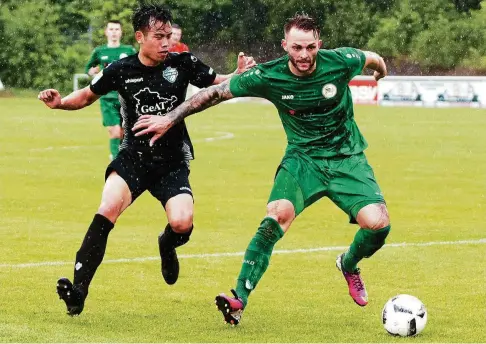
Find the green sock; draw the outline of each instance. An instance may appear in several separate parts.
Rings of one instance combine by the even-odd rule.
[[[121,139],[117,138],[111,138],[109,142],[110,142],[110,151],[113,158],[113,159],[118,155],[120,143],[121,143]]]
[[[256,286],[266,270],[268,266],[273,249],[276,242],[283,237],[284,233],[278,222],[272,218],[266,217],[262,221],[255,235],[249,244],[245,254],[241,270],[237,281],[236,292],[246,306],[250,293]]]
[[[389,233],[391,226],[389,225],[379,230],[363,229],[359,229],[355,236],[353,241],[349,249],[344,256],[342,264],[345,271],[352,272],[356,270],[358,262],[365,258],[370,257],[384,245],[385,239]]]

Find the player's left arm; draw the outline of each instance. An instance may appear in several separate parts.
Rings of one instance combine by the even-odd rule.
[[[138,131],[134,136],[139,136],[154,132],[154,136],[150,139],[150,147],[173,126],[188,116],[195,113],[200,112],[208,108],[230,99],[234,98],[234,97],[230,90],[230,79],[227,79],[219,84],[211,86],[200,91],[174,109],[163,116],[141,115],[131,131]]]
[[[387,74],[387,68],[385,63],[382,57],[376,53],[369,51],[363,51],[364,54],[366,58],[364,65],[364,68],[368,68],[374,70],[374,77],[377,81],[382,78],[384,78]]]
[[[226,80],[230,79],[233,75],[237,74],[241,74],[257,65],[255,61],[254,61],[253,57],[247,56],[242,52],[240,52],[238,56],[237,63],[237,68],[234,73],[223,75],[217,74],[212,84],[215,85],[219,84]]]

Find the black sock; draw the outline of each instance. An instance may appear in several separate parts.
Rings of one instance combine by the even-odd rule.
[[[72,284],[79,285],[85,296],[88,294],[88,287],[98,267],[102,262],[105,252],[108,236],[111,230],[115,226],[112,222],[102,215],[96,214],[85,236],[81,246],[76,255],[76,262],[74,272],[74,280]]]
[[[178,233],[174,232],[170,225],[171,224],[167,224],[164,233],[161,238],[161,243],[163,247],[171,249],[174,248],[181,246],[185,244],[189,241],[193,228],[193,225],[188,232],[184,233]]]

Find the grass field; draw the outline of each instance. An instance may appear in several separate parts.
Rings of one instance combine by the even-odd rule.
[[[107,135],[100,122],[98,104],[77,112],[50,111],[34,98],[0,98],[0,241],[0,342],[408,342],[486,342],[486,111],[477,109],[436,109],[356,107],[356,118],[370,145],[367,155],[387,200],[393,227],[388,244],[407,243],[401,246],[388,246],[360,264],[370,297],[369,306],[358,308],[348,295],[344,280],[334,265],[335,256],[351,242],[357,228],[347,223],[347,216],[327,200],[320,200],[299,216],[284,239],[277,244],[276,250],[288,250],[274,255],[269,269],[251,298],[240,327],[226,327],[213,302],[214,296],[233,287],[240,268],[242,254],[263,216],[274,173],[285,147],[285,136],[272,105],[224,104],[187,120],[198,158],[192,163],[191,182],[195,195],[195,231],[189,244],[180,249],[181,274],[176,286],[165,285],[160,273],[156,238],[166,223],[165,214],[156,200],[146,193],[124,213],[111,234],[105,259],[93,282],[83,315],[75,318],[66,317],[64,303],[56,298],[55,283],[59,276],[72,277],[73,259],[99,203],[109,153]],[[397,338],[387,335],[381,324],[381,310],[386,300],[398,293],[414,294],[426,304],[430,320],[422,334],[414,338]]]

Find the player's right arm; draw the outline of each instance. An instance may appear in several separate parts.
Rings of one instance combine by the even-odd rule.
[[[88,62],[85,67],[85,73],[86,73],[91,76],[93,76],[97,74],[100,70],[99,66],[100,60],[99,62],[97,50],[96,48],[92,53]]]
[[[227,100],[237,97],[255,96],[256,97],[265,97],[266,94],[267,84],[260,69],[255,69],[244,73],[235,75],[231,78],[224,81],[218,85],[214,85],[200,91],[174,109],[163,116],[143,115],[139,117],[132,130],[136,132],[135,136],[140,136],[150,133],[154,134],[150,141],[150,146],[170,129],[189,115],[199,112]]]
[[[53,89],[48,89],[44,90],[39,93],[38,98],[46,104],[49,108],[53,109],[72,110],[76,110],[81,109],[91,104],[97,100],[100,96],[92,92],[89,86],[84,88],[73,92],[67,96],[62,99],[60,94],[57,90]]]
[[[374,77],[377,81],[387,75],[387,70],[386,65],[382,57],[376,53],[375,52],[367,51],[363,51],[364,54],[366,58],[364,65],[364,68],[368,68],[374,70]]]

